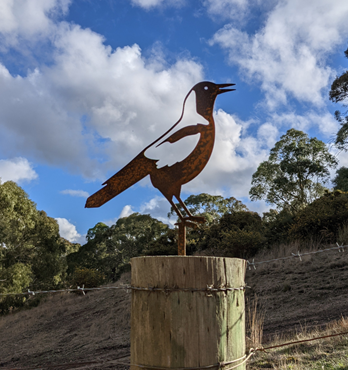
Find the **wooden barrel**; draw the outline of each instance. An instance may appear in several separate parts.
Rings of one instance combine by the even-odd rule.
[[[132,271],[131,344],[131,369],[148,368],[191,368],[215,365],[212,369],[219,369],[219,363],[230,363],[226,368],[242,363],[245,355],[245,322],[244,283],[246,264],[245,260],[233,258],[190,256],[156,256],[152,257],[138,257],[131,260]],[[246,368],[244,363],[236,368],[242,370]]]

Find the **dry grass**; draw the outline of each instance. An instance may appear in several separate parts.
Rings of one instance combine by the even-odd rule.
[[[270,349],[265,352],[257,352],[247,366],[249,370],[263,369],[286,370],[284,369],[301,370],[320,370],[324,369],[335,370],[348,370],[348,354],[347,350],[348,340],[348,334],[345,335],[286,346],[274,349]],[[348,320],[343,317],[340,320],[329,323],[324,327],[309,328],[303,325],[298,332],[292,335],[277,335],[271,343],[267,344],[266,348],[285,343],[310,339],[339,333],[348,332]]]
[[[343,224],[342,227],[339,228],[338,233],[337,242],[341,245],[347,245],[348,243],[348,222],[347,222]]]
[[[347,305],[344,298],[348,288],[348,254],[335,251],[302,256],[302,262],[297,258],[289,259],[256,265],[256,269],[248,270],[246,277],[247,284],[253,288],[249,290],[249,298],[251,302],[256,293],[258,302],[249,308],[249,319],[247,307],[247,322],[252,317],[257,317],[258,313],[254,308],[262,305],[261,313],[265,313],[264,317],[265,329],[263,337],[258,334],[260,324],[255,323],[255,328],[249,331],[247,340],[251,342],[252,330],[260,339],[258,343],[263,339],[263,346],[266,347],[292,341],[300,340],[344,332],[348,332]],[[348,334],[328,339],[318,340],[269,350],[265,353],[259,352],[253,356],[248,366],[250,370],[262,369],[323,370],[348,370]],[[299,251],[303,253],[331,247],[335,245],[322,245],[318,239],[305,244],[298,242],[280,245],[270,250],[264,250],[254,257],[255,262],[263,261],[291,256]],[[338,243],[348,244],[348,223],[341,228]],[[342,315],[347,316],[335,321],[331,321]],[[249,346],[254,348],[260,345],[250,344]]]
[[[248,301],[247,303],[246,328],[247,326],[246,345],[247,349],[261,347],[262,345],[263,328],[264,322],[264,311],[259,307],[258,303],[258,299],[256,294],[252,302]]]
[[[292,253],[296,254],[299,251],[303,253],[306,252],[311,252],[316,251],[322,248],[324,248],[319,238],[316,240],[312,238],[308,241],[304,242],[296,240],[290,243],[282,243],[278,245],[273,246],[271,250],[267,249],[261,250],[254,258],[255,262],[268,260],[281,258],[288,257],[292,255]],[[348,223],[347,225],[347,237],[348,235]],[[268,267],[264,265],[259,265],[260,267],[263,266]]]

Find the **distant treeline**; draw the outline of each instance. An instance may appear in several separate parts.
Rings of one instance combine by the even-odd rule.
[[[0,293],[22,292],[28,290],[52,289],[81,286],[90,287],[117,280],[121,273],[130,269],[130,258],[142,255],[177,255],[177,230],[150,216],[136,213],[120,219],[112,227],[99,223],[89,230],[84,245],[74,244],[60,237],[57,222],[38,209],[21,188],[13,182],[0,183],[0,281]],[[197,252],[203,252],[208,255],[249,258],[262,248],[272,248],[273,244],[283,243],[296,239],[304,242],[314,239],[322,243],[346,242],[348,235],[348,193],[337,190],[325,194],[294,214],[286,209],[264,213],[263,217],[256,213],[248,210],[246,206],[234,198],[226,198],[204,194],[189,197],[186,201],[186,205],[194,214],[206,217],[208,223],[188,230],[187,241],[187,254],[191,255]],[[30,304],[37,304],[40,298],[27,300],[27,296],[7,296],[0,299],[0,313],[4,314],[15,308]]]

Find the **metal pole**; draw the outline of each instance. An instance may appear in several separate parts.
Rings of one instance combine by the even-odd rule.
[[[185,222],[180,222],[177,224],[179,229],[178,242],[178,255],[185,256],[186,256],[186,226]]]

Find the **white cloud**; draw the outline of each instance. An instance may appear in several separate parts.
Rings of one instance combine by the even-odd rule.
[[[12,181],[16,182],[31,181],[37,178],[38,176],[32,166],[26,158],[19,157],[5,160],[3,159],[0,160],[0,178],[1,182]]]
[[[250,7],[249,0],[204,0],[203,5],[207,7],[207,12],[214,17],[219,17],[219,19],[224,19],[229,18],[234,19],[238,18],[239,20],[247,14]]]
[[[239,66],[245,77],[255,85],[259,83],[261,88],[266,94],[267,103],[269,108],[273,109],[279,104],[286,104],[289,96],[305,102],[309,102],[317,106],[322,106],[324,102],[323,89],[327,88],[334,72],[325,63],[329,54],[345,41],[348,35],[348,25],[346,21],[348,14],[348,2],[344,0],[331,1],[331,0],[304,1],[298,0],[282,0],[270,11],[263,28],[259,29],[254,35],[250,35],[237,29],[231,25],[227,25],[215,34],[210,43],[218,43],[229,52],[229,62]]]
[[[312,128],[316,128],[316,132],[320,132],[324,137],[329,138],[336,134],[338,130],[340,125],[335,119],[333,115],[328,112],[324,111],[320,114],[314,111],[310,111],[304,115],[296,114],[295,112],[285,113],[281,113],[279,114],[275,113],[270,116],[272,123],[279,127],[295,128],[295,129],[307,132]]]
[[[78,233],[75,226],[66,219],[64,218],[56,218],[54,219],[58,222],[60,235],[62,237],[73,243],[77,243],[84,244],[85,242],[85,236],[82,235]]]
[[[110,227],[115,224],[116,224],[117,220],[121,218],[127,217],[136,212],[137,211],[134,211],[132,206],[130,205],[125,205],[121,211],[120,215],[119,216],[109,220],[103,221],[103,223]]]
[[[149,9],[161,6],[180,6],[186,1],[184,0],[131,0],[131,3],[134,5],[139,6],[145,9]]]
[[[54,36],[48,35],[53,45],[53,61],[51,65],[30,72],[24,77],[13,77],[4,65],[0,65],[0,124],[2,128],[0,143],[3,155],[12,156],[16,153],[49,165],[64,166],[72,171],[90,178],[104,178],[104,173],[109,169],[116,170],[127,162],[149,143],[173,124],[180,114],[183,99],[190,88],[202,78],[202,67],[194,61],[182,58],[170,66],[156,53],[145,59],[138,45],[128,46],[114,50],[109,46],[105,46],[103,37],[95,32],[62,22],[56,28]]]
[[[77,114],[70,111],[60,102],[60,97],[51,91],[46,76],[37,70],[30,73],[24,78],[11,76],[6,68],[0,64],[0,122],[1,128],[0,145],[3,155],[12,156],[18,153],[23,156],[31,158],[37,161],[52,165],[62,165],[72,170],[81,172],[88,176],[93,176],[99,170],[95,161],[89,159],[86,142],[89,136],[82,133],[82,125]]]
[[[263,213],[268,212],[271,208],[275,209],[274,205],[271,205],[267,203],[263,200],[259,200],[257,201],[251,201],[247,203],[247,206],[250,211],[257,212],[262,218]]]
[[[77,190],[65,189],[67,190],[63,190],[59,193],[70,195],[76,197],[80,197],[87,198],[89,195],[89,193],[85,191],[81,190]]]
[[[170,211],[170,204],[167,199],[162,196],[157,196],[153,198],[148,202],[143,203],[140,207],[140,213],[145,214],[150,214],[151,216],[152,217],[157,219],[162,222],[171,226],[173,226],[176,221],[176,217],[175,215],[169,219],[167,216]],[[176,201],[175,199],[174,197],[174,201]]]
[[[134,213],[134,211],[130,205],[125,205],[127,206],[124,206],[119,216],[119,218],[122,218],[127,217]]]
[[[21,39],[24,39],[31,42],[35,38],[45,38],[47,33],[53,32],[54,27],[54,23],[52,19],[56,18],[59,14],[65,14],[68,10],[71,0],[1,0],[0,5],[0,31],[2,47],[7,46],[17,46]]]
[[[247,135],[247,129],[251,123],[242,121],[219,109],[215,114],[216,132],[215,146],[211,158],[206,167],[198,177],[182,188],[185,193],[195,193],[206,192],[212,194],[227,196],[244,197],[248,197],[252,173],[254,172],[261,161],[266,159],[269,153],[269,149],[274,145],[278,133],[277,128],[271,125],[263,126],[259,128],[259,137],[254,137]],[[268,135],[267,142],[261,139]]]
[[[173,226],[176,221],[176,215],[170,219],[166,216],[170,210],[170,205],[166,198],[162,196],[156,196],[149,201],[142,204],[138,207],[133,206],[129,205],[124,206],[119,216],[119,217],[109,220],[103,222],[107,225],[111,226],[116,223],[119,218],[127,217],[136,212],[143,214],[150,214],[150,216],[157,219],[162,222],[171,226]]]

